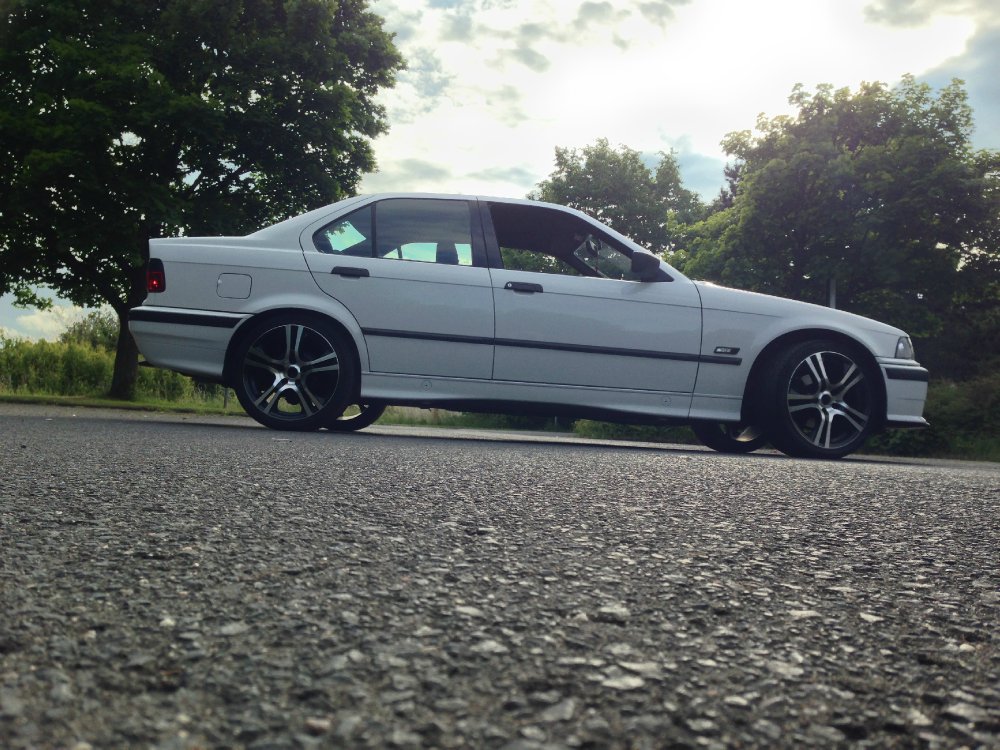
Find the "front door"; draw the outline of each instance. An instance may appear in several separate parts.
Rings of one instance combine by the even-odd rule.
[[[698,367],[701,333],[701,312],[698,291],[690,281],[661,274],[658,281],[640,281],[631,271],[631,250],[580,217],[550,207],[496,203],[487,205],[502,268],[491,269],[496,321],[494,379],[508,381],[655,391],[692,394]]]

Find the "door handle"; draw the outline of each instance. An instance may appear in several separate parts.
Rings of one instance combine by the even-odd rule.
[[[331,273],[342,276],[355,278],[368,277],[370,276],[368,269],[364,268],[337,266],[332,269]]]
[[[543,293],[543,288],[540,284],[524,282],[507,282],[504,287],[507,290],[511,290],[516,292],[539,293]]]

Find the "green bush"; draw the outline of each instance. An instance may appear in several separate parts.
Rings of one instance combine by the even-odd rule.
[[[195,398],[195,385],[191,378],[184,376],[172,371],[153,367],[140,367],[136,384],[136,397],[162,401],[170,401],[191,400]]]
[[[43,341],[34,342],[18,339],[0,338],[0,391],[12,393],[27,393],[57,395],[94,395],[108,391],[113,367],[113,355],[87,346]]]
[[[698,444],[699,442],[689,428],[676,426],[665,427],[645,425],[631,425],[589,420],[578,420],[574,425],[573,432],[579,436],[598,439],[615,439],[648,442],[657,442],[687,444]]]
[[[95,397],[106,394],[110,387],[114,364],[114,351],[103,347],[73,342],[32,341],[0,337],[0,393]],[[167,370],[143,367],[139,369],[136,390],[137,398],[159,401],[175,402],[183,400],[201,402],[218,398],[221,389],[197,386],[191,378]]]

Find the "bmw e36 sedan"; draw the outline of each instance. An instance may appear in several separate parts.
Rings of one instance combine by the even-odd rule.
[[[910,338],[895,327],[834,309],[693,281],[631,240],[579,211],[536,201],[455,195],[384,194],[353,197],[239,237],[183,237],[150,240],[146,300],[129,314],[129,327],[147,364],[230,385],[249,414],[268,428],[354,430],[370,425],[390,404],[515,414],[543,414],[649,424],[690,424],[703,443],[719,451],[747,452],[768,442],[789,455],[835,459],[859,449],[871,434],[889,427],[922,427],[928,374],[915,360]]]

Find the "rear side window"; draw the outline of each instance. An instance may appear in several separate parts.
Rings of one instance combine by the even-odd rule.
[[[454,265],[472,266],[472,221],[471,210],[468,201],[423,199],[390,199],[377,203],[375,211],[376,235],[376,256],[383,258]]]
[[[473,265],[471,209],[467,201],[423,199],[388,199],[355,211],[323,227],[313,234],[314,245],[320,252],[344,256],[367,257],[467,266]]]

